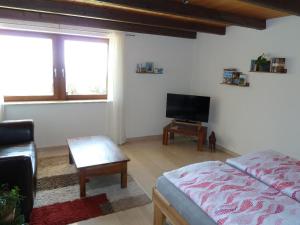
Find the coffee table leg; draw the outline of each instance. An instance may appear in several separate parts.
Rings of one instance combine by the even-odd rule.
[[[127,188],[127,163],[124,163],[123,166],[121,173],[121,188]]]
[[[80,171],[79,173],[80,185],[80,196],[81,198],[86,197],[86,179],[84,171]]]

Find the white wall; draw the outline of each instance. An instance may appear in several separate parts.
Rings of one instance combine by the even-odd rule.
[[[68,103],[64,104],[36,104],[14,105],[5,105],[5,113],[6,119],[33,119],[35,124],[35,139],[38,147],[42,147],[66,145],[66,139],[69,137],[75,137],[89,135],[102,134],[106,134],[106,123],[105,119],[106,113],[106,103]]]
[[[226,148],[241,154],[262,149],[274,149],[300,158],[299,144],[298,140],[300,132],[300,43],[300,17],[292,17],[270,20],[266,30],[258,31],[251,29],[232,27],[227,30],[226,36],[220,36],[205,34],[200,34],[195,44],[195,72],[190,82],[192,93],[212,96],[210,121],[209,125],[212,130],[216,131],[218,143]],[[287,57],[288,74],[284,75],[249,73],[250,61],[263,53],[276,57]],[[234,87],[221,85],[223,68],[234,67],[245,73],[249,74],[250,88]]]
[[[167,124],[169,120],[165,118],[166,102],[166,92],[184,93],[189,91],[189,82],[192,71],[192,63],[190,60],[192,53],[193,41],[185,39],[171,38],[158,36],[144,35],[139,35],[136,37],[128,37],[126,43],[127,48],[126,52],[126,62],[127,66],[126,71],[125,110],[126,132],[128,137],[137,137],[162,134],[163,126]],[[152,61],[160,67],[164,67],[164,75],[151,75],[137,74],[134,72],[136,68],[136,62],[141,63],[148,61]]]
[[[150,35],[134,34],[134,36],[127,36],[125,42],[125,105],[125,113],[126,133],[128,138],[162,134],[163,127],[168,121],[165,117],[165,99],[167,91],[171,91],[179,93],[188,91],[189,87],[189,79],[192,69],[192,65],[190,59],[192,55],[193,41],[186,39]],[[5,110],[6,119],[21,119],[30,118],[34,119],[36,128],[36,140],[38,147],[57,146],[66,144],[66,138],[87,135],[106,134],[106,107],[108,103],[68,103],[66,104],[36,104],[14,105],[6,105]],[[136,63],[142,63],[148,61],[152,61],[165,69],[165,75],[151,75],[135,74]]]

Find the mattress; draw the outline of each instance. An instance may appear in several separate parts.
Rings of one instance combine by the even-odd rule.
[[[179,214],[191,225],[216,225],[216,223],[199,207],[181,191],[173,184],[163,176],[162,176],[157,179],[156,187],[161,194],[165,197],[172,206],[172,207],[176,209]]]

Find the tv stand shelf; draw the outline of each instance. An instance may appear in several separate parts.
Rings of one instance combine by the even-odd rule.
[[[198,141],[198,146],[197,148],[199,152],[206,141],[207,131],[207,127],[203,127],[200,123],[189,123],[174,121],[171,122],[171,123],[164,127],[163,134],[163,145],[168,145],[169,141],[169,139],[174,139],[174,133],[179,134],[184,136],[188,136],[197,137]]]

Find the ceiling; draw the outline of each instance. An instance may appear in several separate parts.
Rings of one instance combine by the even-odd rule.
[[[300,1],[295,0],[291,1],[273,0],[190,0],[185,5],[182,0],[85,0],[11,0],[0,2],[0,17],[36,21],[65,23],[67,24],[80,25],[135,32],[156,34],[188,38],[196,38],[197,32],[203,32],[224,35],[226,34],[226,27],[232,25],[261,30],[266,29],[266,20],[268,19],[286,16],[291,14],[300,15]]]
[[[195,5],[203,6],[203,7],[234,13],[240,15],[245,15],[251,17],[262,19],[267,19],[285,16],[289,14],[281,11],[275,10],[273,10],[268,8],[253,4],[237,0],[189,0],[190,4]],[[181,2],[183,1],[177,0],[177,2]]]

